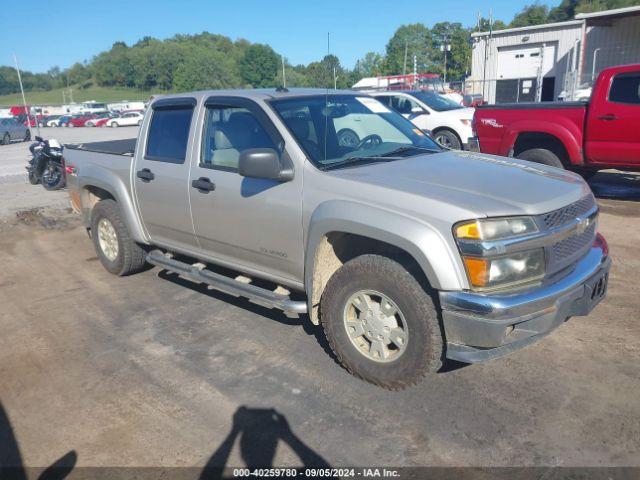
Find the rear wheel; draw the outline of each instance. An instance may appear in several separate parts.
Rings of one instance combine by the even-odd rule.
[[[436,308],[431,296],[411,273],[395,260],[379,255],[362,255],[344,264],[329,280],[321,300],[321,322],[330,345],[338,360],[349,372],[366,381],[391,390],[402,389],[417,382],[428,372],[436,372],[442,364],[443,340]]]
[[[31,140],[31,133],[29,129],[27,129],[25,133],[25,135],[23,141],[25,141],[26,142]]]
[[[559,168],[564,168],[563,164],[557,155],[551,151],[546,149],[540,148],[536,148],[532,149],[526,150],[517,155],[516,158],[526,160],[533,162],[547,165]]]
[[[117,122],[113,121],[114,122],[111,122],[110,126],[113,128],[117,128],[119,126]]]
[[[114,200],[106,199],[97,203],[92,212],[91,235],[97,255],[106,270],[113,274],[121,276],[129,275],[141,271],[146,265],[145,257],[146,253],[131,237],[121,215],[118,204]]]
[[[6,145],[10,143],[11,139],[9,133],[5,133],[2,138],[2,142],[1,140],[2,145]]]
[[[451,131],[447,130],[440,130],[433,135],[434,140],[439,144],[444,147],[448,149],[460,150],[462,146],[460,141],[455,133]]]

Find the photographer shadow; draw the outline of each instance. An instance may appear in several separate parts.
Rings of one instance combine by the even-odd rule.
[[[232,429],[225,439],[212,455],[205,466],[200,476],[201,480],[233,478],[230,474],[226,478],[223,471],[227,465],[236,440],[239,439],[240,455],[248,470],[270,468],[274,467],[273,462],[279,442],[285,442],[298,457],[302,468],[331,468],[327,461],[298,438],[291,429],[285,417],[274,409],[257,409],[241,406],[234,412]]]

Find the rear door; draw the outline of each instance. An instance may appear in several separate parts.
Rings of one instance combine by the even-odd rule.
[[[302,277],[302,174],[298,171],[290,182],[242,177],[238,172],[239,157],[243,150],[254,148],[272,148],[286,157],[284,141],[264,110],[252,100],[236,97],[209,97],[202,113],[199,143],[200,148],[194,151],[191,178],[190,194],[193,222],[203,257],[249,272],[255,271],[265,273],[276,279],[300,281]]]
[[[637,166],[640,162],[640,70],[616,74],[611,78],[607,94],[603,97],[593,99],[589,109],[586,137],[586,154],[590,162],[617,165]]]
[[[137,146],[136,161],[133,171],[133,178],[138,206],[144,226],[153,243],[186,251],[193,251],[197,244],[190,215],[188,182],[189,172],[189,164],[186,160],[191,154],[190,132],[195,119],[194,111],[196,104],[196,99],[188,97],[159,99],[151,107],[151,119],[143,126],[144,130],[140,138],[146,140],[146,144]]]

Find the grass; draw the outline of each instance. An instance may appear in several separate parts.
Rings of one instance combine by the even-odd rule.
[[[134,89],[91,86],[85,89],[73,88],[73,100],[77,103],[93,100],[100,102],[114,102],[124,100],[131,101],[148,100],[151,95],[161,93],[157,91],[145,91]],[[63,90],[65,91],[66,99],[67,103],[69,103],[68,93],[67,89],[54,89],[49,91],[37,91],[25,92],[26,100],[28,104],[63,104]],[[22,104],[22,97],[20,93],[0,96],[0,104],[5,106]]]

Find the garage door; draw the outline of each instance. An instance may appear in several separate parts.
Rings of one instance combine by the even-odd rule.
[[[542,63],[542,76],[549,76],[553,75],[553,69],[555,62],[555,45],[545,45],[544,47],[541,45],[529,45],[526,47],[508,47],[499,49],[498,54],[497,80],[506,79],[533,78],[537,78],[540,66]]]

